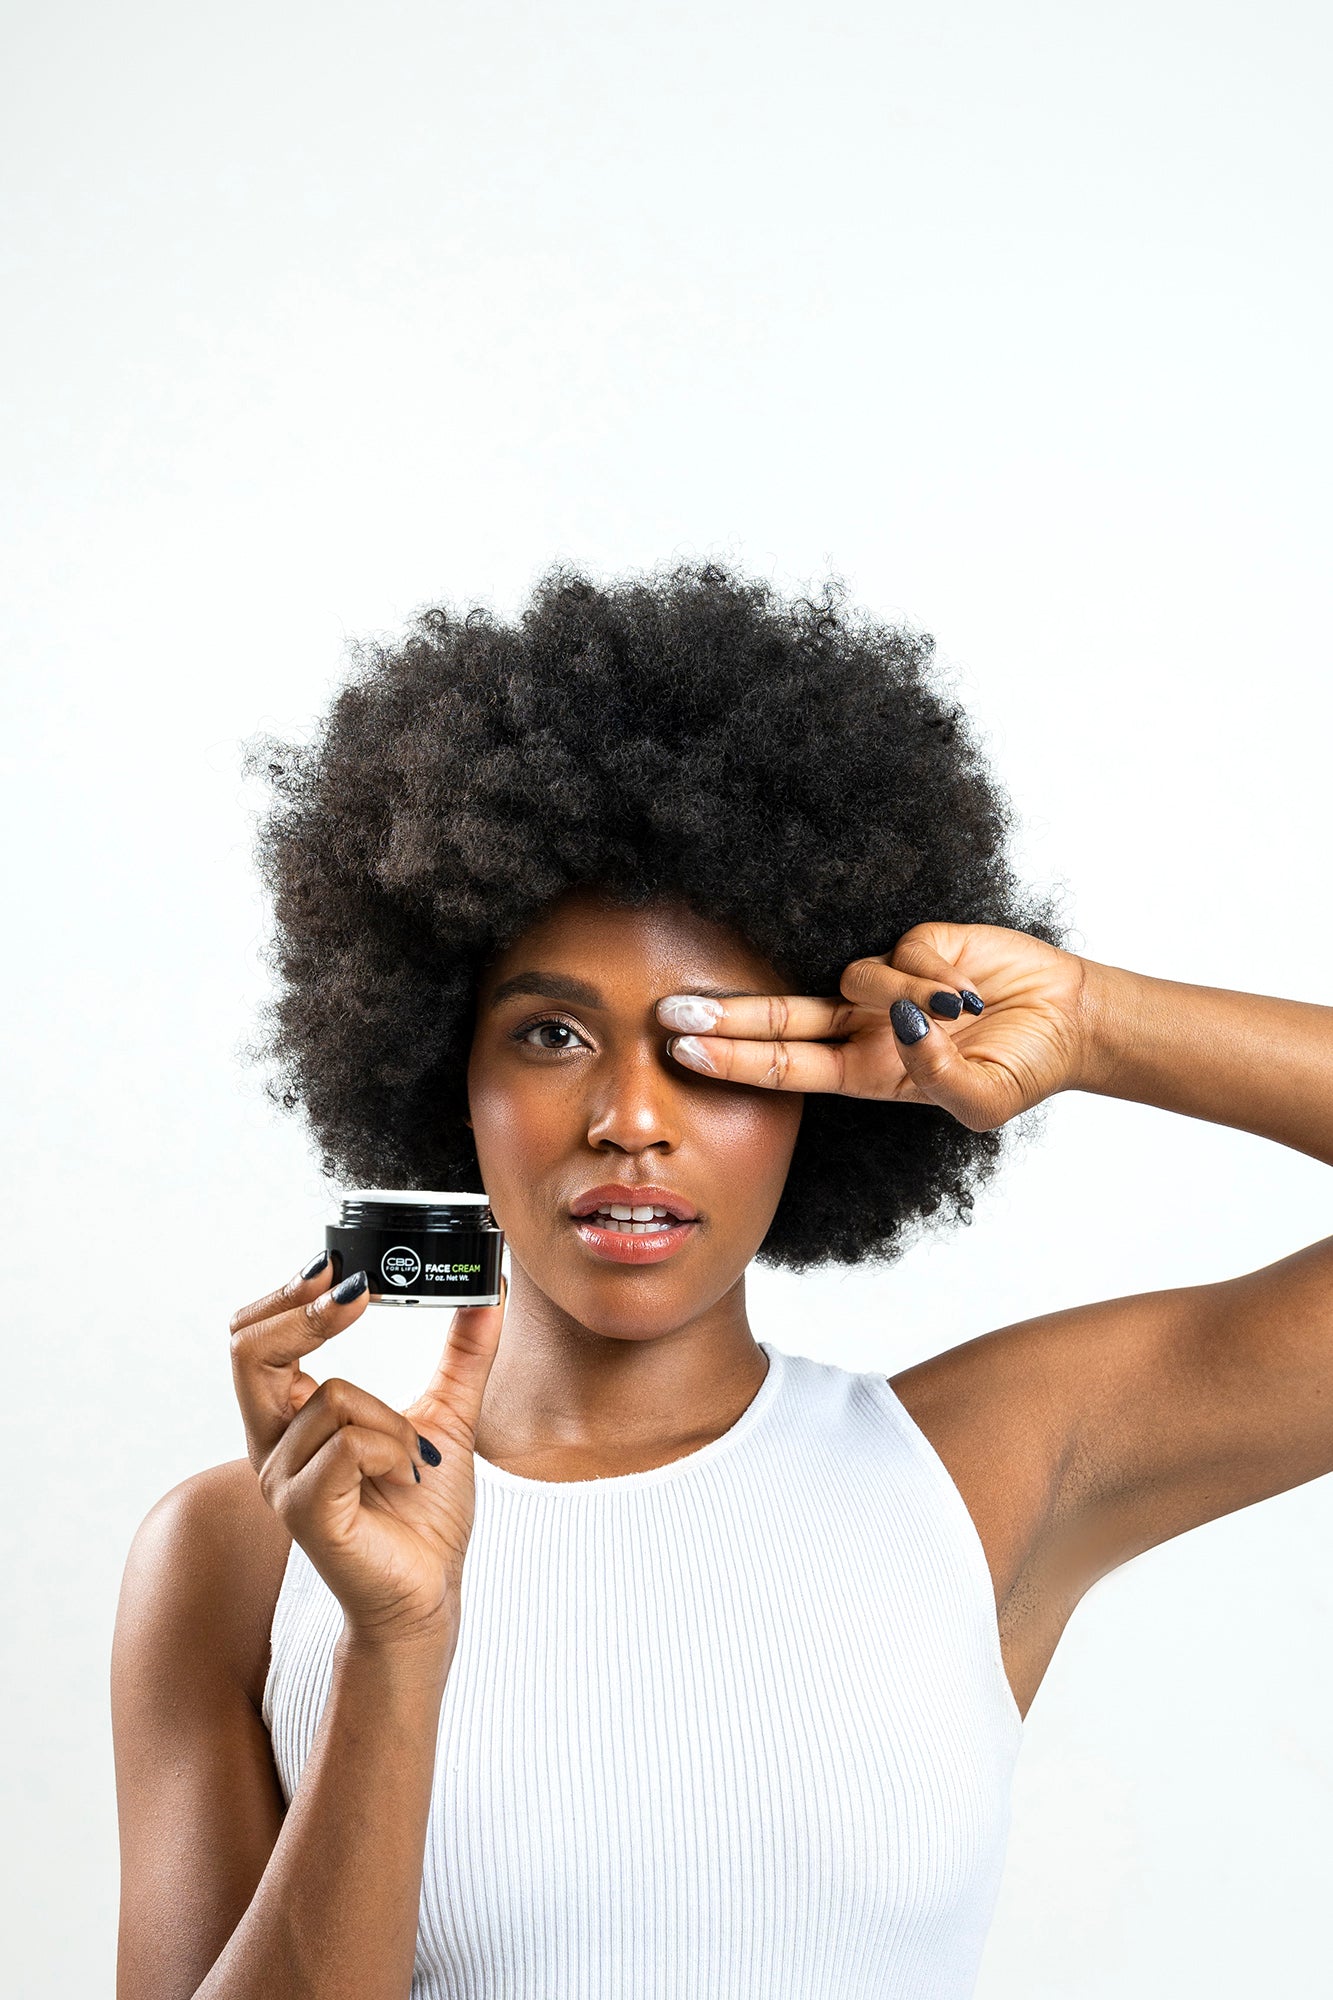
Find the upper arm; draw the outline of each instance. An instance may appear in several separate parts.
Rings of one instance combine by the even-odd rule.
[[[1004,1326],[937,1354],[891,1379],[952,1470],[980,1530],[992,1567],[1002,1624],[1014,1633],[1033,1620],[1051,1646],[1078,1598],[1099,1578],[1137,1555],[1192,1528],[1333,1471],[1333,1244],[1333,1237],[1231,1280],[1105,1300]]]
[[[1189,1529],[1333,1471],[1333,1237],[1231,1280],[1098,1303],[1061,1318],[1054,1387],[1064,1437],[1056,1512],[1072,1536],[1081,1532],[1090,1559],[1088,1580]]]
[[[998,1597],[1057,1605],[1062,1618],[1095,1580],[1154,1546],[1228,1513],[1333,1471],[1333,1242],[1332,1237],[1256,1271],[1228,1280],[1107,1300],[1031,1318],[961,1344],[896,1377],[929,1427],[955,1440],[955,1460],[995,1560]]]
[[[117,2000],[190,2000],[249,1906],[277,1839],[285,1809],[266,1728],[253,1700],[253,1613],[279,1551],[269,1531],[238,1535],[239,1468],[222,1465],[187,1480],[159,1500],[140,1525],[128,1555],[112,1647],[111,1698],[121,1857],[121,1893]]]

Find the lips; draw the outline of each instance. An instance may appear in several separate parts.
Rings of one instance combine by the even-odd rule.
[[[665,1261],[689,1242],[699,1222],[694,1205],[672,1190],[651,1184],[603,1184],[587,1191],[571,1204],[570,1213],[578,1239],[586,1252],[602,1262],[642,1269]],[[620,1210],[620,1217],[613,1218],[611,1210]]]
[[[617,1183],[597,1185],[571,1202],[569,1212],[575,1219],[590,1216],[601,1210],[609,1211],[614,1207],[649,1207],[665,1209],[669,1218],[679,1222],[697,1221],[697,1208],[677,1192],[659,1186]]]

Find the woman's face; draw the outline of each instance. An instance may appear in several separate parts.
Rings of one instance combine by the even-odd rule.
[[[732,933],[672,901],[630,910],[587,890],[568,893],[487,968],[480,983],[468,1078],[470,1117],[487,1195],[517,1265],[551,1301],[584,1327],[621,1338],[643,1338],[681,1328],[716,1304],[737,1282],[766,1234],[787,1176],[804,1102],[802,1095],[722,1082],[689,1072],[667,1052],[671,1032],[656,1019],[656,1001],[672,993],[733,994],[784,991],[775,968]],[[666,1228],[615,1228],[580,1210],[607,1210],[615,1206],[678,1208]]]

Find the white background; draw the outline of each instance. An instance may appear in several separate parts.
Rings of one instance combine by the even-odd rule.
[[[318,1248],[327,1205],[311,1149],[238,1057],[266,987],[241,740],[260,728],[305,732],[342,672],[346,636],[391,631],[432,596],[512,608],[556,555],[609,572],[712,551],[791,586],[839,570],[859,603],[931,629],[1019,812],[1028,878],[1065,887],[1076,950],[1150,974],[1328,1001],[1330,28],[1314,4],[1117,4],[744,0],[456,4],[45,5],[9,19],[3,363],[9,693],[3,733],[10,861],[5,1359],[7,1527],[3,1934],[13,1995],[110,1995],[118,1887],[106,1669],[121,1567],[136,1523],[167,1487],[244,1449],[227,1367],[227,1314]],[[1323,1990],[1333,1846],[1332,1488],[1323,1480],[1191,1533],[1103,1581],[1078,1610],[1028,1719],[1007,1869],[980,2000],[1226,2000]],[[1246,1272],[1328,1232],[1328,1169],[1266,1141],[1129,1103],[1063,1095],[961,1228],[876,1275],[754,1278],[754,1330],[789,1350],[886,1373],[992,1326],[1077,1302]],[[382,1394],[411,1393],[431,1336],[371,1313],[335,1363]]]

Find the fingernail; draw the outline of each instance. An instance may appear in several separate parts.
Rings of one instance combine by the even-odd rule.
[[[368,1284],[367,1275],[364,1270],[358,1270],[333,1287],[328,1296],[336,1304],[340,1306],[352,1302],[366,1290]]]
[[[956,1020],[961,1013],[962,1002],[958,994],[945,990],[940,990],[931,995],[929,1004],[932,1013]]]
[[[419,1434],[417,1440],[422,1457],[428,1465],[435,1467],[440,1465],[442,1461],[442,1455],[432,1442]]]
[[[421,1476],[419,1468],[414,1463],[412,1467],[415,1481],[419,1484],[421,1481]]]
[[[328,1251],[324,1250],[310,1260],[308,1264],[301,1269],[300,1276],[302,1282],[308,1281],[324,1269],[328,1262]]]
[[[657,1014],[663,1024],[684,1031],[706,1032],[716,1026],[723,1013],[722,1003],[699,996],[685,995],[671,995],[657,1002]]]
[[[688,1067],[712,1074],[717,1074],[715,1066],[702,1043],[694,1035],[682,1035],[675,1038],[668,1044],[672,1055]]]
[[[974,1015],[979,1015],[983,1010],[985,1004],[979,995],[971,989],[961,989],[962,1004]]]
[[[895,1035],[900,1042],[910,1045],[918,1041],[929,1032],[929,1021],[921,1009],[908,999],[900,998],[891,1003],[889,1011]]]

